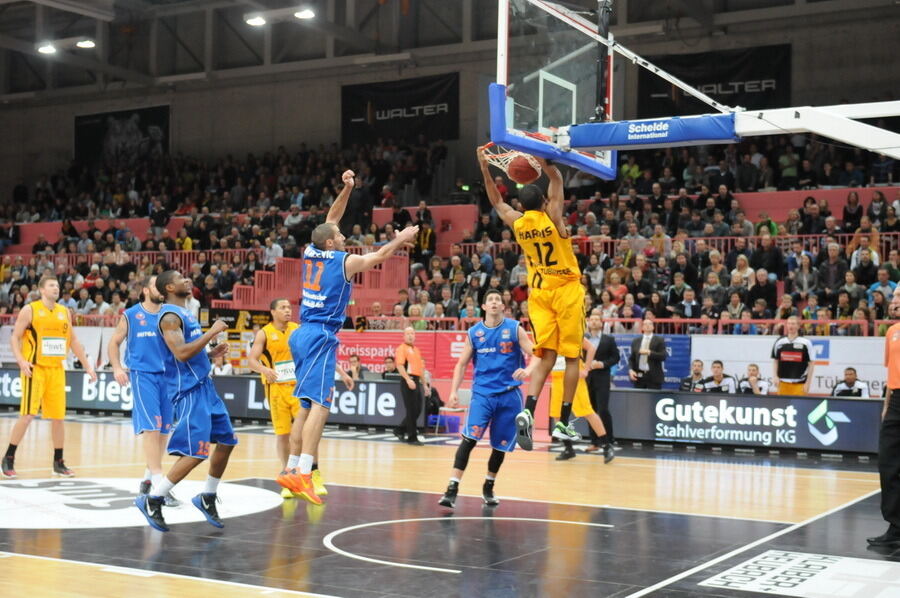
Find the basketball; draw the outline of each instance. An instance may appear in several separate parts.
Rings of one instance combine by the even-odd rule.
[[[537,180],[541,174],[540,168],[533,165],[525,155],[518,155],[511,160],[507,168],[507,173],[510,178],[517,183],[522,184],[530,184]]]

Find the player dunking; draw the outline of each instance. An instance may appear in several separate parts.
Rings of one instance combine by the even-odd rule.
[[[271,322],[258,331],[248,356],[248,364],[250,369],[261,374],[270,411],[276,440],[277,453],[283,469],[287,468],[288,458],[292,451],[290,444],[290,436],[293,420],[305,420],[309,410],[309,404],[301,409],[300,401],[292,394],[296,384],[295,367],[288,342],[290,337],[299,325],[291,321],[292,309],[288,299],[280,298],[272,301],[270,305]],[[327,495],[327,491],[321,478],[321,474],[314,464],[312,479],[316,494],[320,496]],[[337,370],[350,391],[353,387],[353,381],[339,366]],[[286,488],[282,488],[282,498],[292,498],[295,494]],[[300,454],[301,447],[295,447],[293,454]]]
[[[551,435],[562,440],[579,440],[580,436],[569,423],[573,400],[580,373],[579,366],[585,324],[584,303],[584,289],[580,282],[580,270],[574,254],[563,214],[563,180],[558,168],[537,157],[550,182],[546,198],[537,185],[529,184],[519,190],[519,200],[526,211],[522,214],[504,202],[490,174],[487,157],[484,146],[478,148],[477,155],[489,200],[502,220],[513,229],[516,239],[527,258],[529,293],[529,315],[535,335],[534,352],[541,359],[532,373],[524,410],[517,416],[518,444],[525,450],[531,450],[535,408],[542,388],[559,355],[565,358],[564,386],[560,419]]]
[[[174,270],[168,270],[157,276],[156,287],[166,301],[159,311],[158,329],[165,346],[163,353],[166,366],[167,390],[173,401],[176,423],[168,445],[168,453],[180,456],[166,475],[153,487],[148,495],[139,495],[134,501],[153,528],[162,531],[169,531],[161,510],[166,495],[200,463],[209,458],[209,471],[204,492],[197,495],[191,501],[204,515],[210,524],[218,528],[225,527],[218,515],[216,504],[218,485],[227,465],[231,453],[237,442],[226,406],[217,393],[210,377],[211,360],[229,350],[227,343],[218,344],[207,354],[205,347],[227,328],[227,324],[217,319],[206,333],[202,332],[198,321],[186,307],[186,302],[191,293],[191,281]],[[210,444],[217,445],[210,455]]]
[[[14,463],[16,451],[33,419],[40,413],[43,419],[51,420],[51,433],[54,452],[52,474],[70,478],[74,474],[63,461],[64,421],[66,408],[65,373],[63,363],[70,348],[80,361],[92,382],[96,382],[97,378],[93,365],[88,358],[83,347],[74,334],[69,309],[57,303],[60,293],[58,280],[53,275],[43,275],[38,284],[41,299],[25,305],[18,314],[11,336],[12,351],[21,373],[21,399],[20,416],[13,428],[7,451],[2,461],[2,477],[7,478],[17,478]]]
[[[399,249],[412,242],[418,232],[418,226],[411,226],[398,233],[394,239],[375,252],[364,255],[349,255],[344,249],[345,236],[340,232],[338,225],[344,213],[350,193],[354,185],[354,173],[348,169],[342,176],[344,187],[330,209],[325,222],[314,229],[310,245],[304,250],[303,291],[301,306],[301,327],[290,336],[289,343],[295,366],[296,384],[294,394],[301,402],[301,406],[311,409],[305,420],[295,419],[291,430],[291,447],[302,447],[302,453],[289,455],[287,466],[277,477],[278,483],[314,504],[322,504],[321,498],[316,494],[311,475],[320,438],[331,407],[338,341],[337,334],[343,323],[352,288],[352,277],[384,262]]]
[[[485,295],[482,307],[485,318],[467,331],[466,341],[454,370],[448,406],[455,407],[458,403],[457,393],[470,360],[474,360],[472,396],[465,426],[461,433],[462,441],[457,450],[449,484],[439,505],[454,508],[460,482],[468,463],[470,453],[489,426],[492,451],[488,464],[482,495],[485,504],[491,506],[499,504],[493,493],[495,480],[506,453],[514,451],[517,436],[516,417],[522,409],[522,396],[518,386],[531,374],[531,369],[540,362],[535,357],[525,369],[524,354],[532,354],[533,343],[517,321],[504,317],[505,304],[499,291],[490,289]]]
[[[162,480],[162,459],[173,422],[173,405],[167,390],[164,355],[165,347],[158,332],[158,319],[163,299],[155,286],[157,276],[150,276],[142,286],[142,301],[126,310],[118,322],[108,347],[108,354],[116,381],[124,387],[130,384],[133,399],[132,418],[134,434],[142,436],[146,462],[145,474],[140,486],[140,494],[149,494],[152,487]],[[127,338],[125,361],[128,372],[122,367],[120,357],[120,346]],[[175,507],[180,504],[170,493],[165,498],[165,506]]]

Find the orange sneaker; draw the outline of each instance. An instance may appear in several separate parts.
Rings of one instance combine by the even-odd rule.
[[[276,479],[277,483],[284,488],[294,493],[300,492],[301,488],[297,479],[298,475],[295,468],[289,470],[284,470],[280,472]]]
[[[316,493],[311,474],[292,473],[288,474],[297,487],[294,491],[296,496],[300,497],[315,505],[319,505],[324,504],[322,500]]]

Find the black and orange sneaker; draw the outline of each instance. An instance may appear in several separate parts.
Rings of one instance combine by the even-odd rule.
[[[11,456],[4,456],[2,460],[2,466],[0,466],[0,474],[3,478],[10,479],[16,479],[17,475],[14,466],[14,458]]]

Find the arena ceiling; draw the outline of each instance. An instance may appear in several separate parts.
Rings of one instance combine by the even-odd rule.
[[[417,64],[452,63],[453,57],[479,52],[489,59],[496,42],[496,1],[487,0],[0,0],[0,101],[8,103],[102,93],[106,90],[202,84],[211,85],[226,79],[272,76],[317,69]],[[659,0],[614,0],[613,31],[619,39],[676,33],[687,40],[725,34],[729,28],[747,23],[794,20],[806,26],[810,18],[858,20],[900,13],[900,0]],[[300,6],[314,9],[316,17],[307,21],[284,17],[259,28],[246,24],[247,14],[282,9],[282,14]],[[59,50],[50,56],[39,51],[41,43],[59,39]],[[566,0],[564,4],[586,10],[596,7],[595,0]],[[90,39],[96,45],[88,49],[76,47],[76,41]]]

